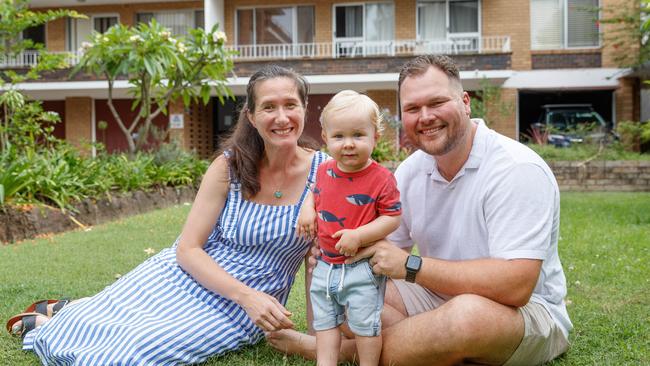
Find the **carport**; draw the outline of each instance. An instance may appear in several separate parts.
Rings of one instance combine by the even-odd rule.
[[[600,68],[596,69],[569,69],[517,71],[504,83],[503,88],[513,88],[518,90],[517,115],[517,127],[518,135],[527,134],[531,124],[537,122],[542,111],[541,106],[547,104],[591,104],[602,117],[609,122],[616,123],[615,97],[614,92],[619,87],[618,78],[624,76],[626,69],[615,69]]]

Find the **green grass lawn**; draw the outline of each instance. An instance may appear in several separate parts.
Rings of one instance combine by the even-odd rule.
[[[567,275],[569,310],[575,328],[571,335],[572,347],[568,353],[550,365],[650,365],[650,213],[650,194],[564,193],[562,201],[561,258]],[[88,232],[77,231],[0,247],[0,317],[4,323],[10,316],[21,311],[33,301],[44,298],[79,297],[91,295],[114,281],[116,277],[129,271],[148,256],[144,249],[152,248],[157,251],[171,244],[181,229],[188,207],[180,206],[97,226]],[[206,365],[312,365],[296,357],[284,357],[263,343],[239,352],[211,359]],[[3,331],[0,337],[0,365],[38,365],[36,357],[20,350],[20,341]],[[303,279],[301,272],[287,306],[293,312],[299,328],[305,329]]]

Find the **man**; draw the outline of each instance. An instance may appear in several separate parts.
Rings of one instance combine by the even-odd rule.
[[[457,66],[446,56],[420,56],[405,64],[400,73],[398,88],[404,129],[411,142],[420,149],[402,163],[396,172],[403,208],[401,227],[387,239],[360,251],[351,261],[369,257],[374,273],[389,275],[384,311],[382,315],[384,341],[382,355],[382,365],[418,365],[472,363],[496,365],[536,365],[555,358],[568,348],[568,332],[572,328],[564,302],[566,283],[557,250],[559,223],[559,192],[554,176],[543,160],[528,148],[489,129],[480,121],[470,120],[470,97],[462,89]],[[310,356],[311,337],[290,332],[270,336],[269,342],[278,348]],[[354,349],[347,343],[341,349],[341,359],[354,358]],[[416,242],[421,257],[408,255]]]

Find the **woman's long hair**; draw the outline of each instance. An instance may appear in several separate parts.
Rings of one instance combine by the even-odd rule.
[[[251,76],[246,89],[246,100],[240,113],[235,129],[230,137],[222,145],[220,154],[228,150],[230,155],[229,164],[232,173],[241,183],[244,196],[248,198],[255,196],[260,190],[259,173],[259,165],[264,155],[264,142],[258,132],[252,125],[247,116],[247,112],[255,113],[256,91],[255,86],[264,81],[280,77],[284,77],[290,79],[295,83],[298,94],[306,114],[309,86],[305,78],[294,71],[275,65],[267,65]],[[298,146],[315,149],[316,145],[313,140],[300,136]]]

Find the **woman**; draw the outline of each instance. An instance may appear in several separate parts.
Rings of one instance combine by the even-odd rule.
[[[211,356],[258,342],[266,332],[292,328],[291,313],[284,308],[296,272],[309,247],[308,242],[296,237],[294,229],[300,207],[317,167],[327,156],[309,148],[299,139],[303,131],[308,89],[306,80],[293,72],[274,65],[254,73],[247,87],[247,99],[234,134],[226,143],[224,151],[207,170],[181,235],[173,246],[152,257],[115,283],[91,298],[68,305],[43,325],[26,333],[23,348],[33,350],[44,363],[113,364],[167,364],[200,362]],[[12,327],[23,326],[20,321]]]

